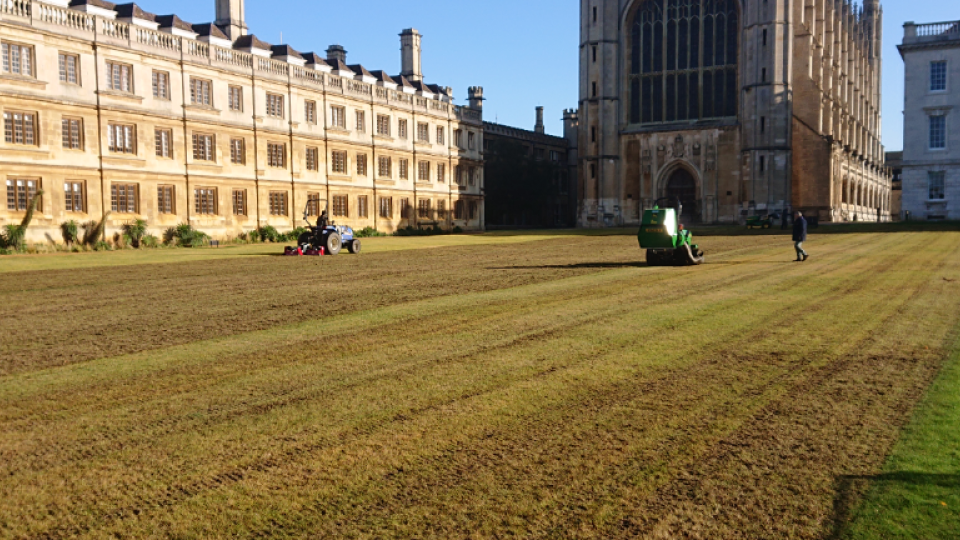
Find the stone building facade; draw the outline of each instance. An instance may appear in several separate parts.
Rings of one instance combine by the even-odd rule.
[[[486,189],[487,226],[504,228],[527,227],[576,227],[577,189],[577,133],[578,123],[576,111],[566,110],[563,114],[563,137],[545,134],[544,107],[537,107],[534,129],[529,130],[484,121],[484,154]],[[494,200],[497,196],[515,198],[524,192],[524,186],[503,185],[535,180],[512,174],[499,176],[493,171],[525,171],[524,165],[533,162],[547,164],[551,178],[549,185],[538,186],[538,204],[521,201],[511,206],[510,201]]]
[[[898,46],[905,65],[904,144],[902,166],[902,204],[905,217],[909,211],[910,219],[945,220],[960,220],[960,21],[942,23],[924,24],[906,23],[903,42]]]
[[[890,219],[890,175],[883,163],[884,152],[880,140],[882,15],[878,0],[866,0],[862,9],[841,0],[581,0],[579,225],[586,227],[636,225],[643,211],[661,197],[676,196],[684,202],[684,219],[691,222],[734,223],[749,215],[784,209],[798,209],[822,221]]]
[[[471,88],[471,106],[454,106],[452,89],[424,82],[420,64],[421,35],[412,28],[401,33],[402,73],[393,76],[348,63],[344,47],[331,46],[325,56],[299,52],[287,45],[271,45],[247,33],[243,0],[216,0],[216,23],[190,24],[173,15],[154,15],[133,4],[116,5],[100,0],[6,0],[0,3],[0,45],[3,51],[0,94],[5,130],[0,152],[8,204],[0,208],[0,224],[19,222],[32,192],[43,189],[41,207],[30,230],[30,240],[58,239],[61,222],[99,220],[109,211],[108,236],[133,219],[145,219],[152,234],[184,222],[216,237],[232,237],[268,224],[284,231],[301,224],[304,207],[313,215],[328,207],[335,222],[389,232],[401,227],[432,225],[477,230],[482,228],[483,205],[481,88]]]

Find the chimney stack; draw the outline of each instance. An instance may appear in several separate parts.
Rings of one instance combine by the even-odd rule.
[[[222,30],[228,37],[231,41],[235,41],[240,37],[247,34],[247,27],[245,23],[245,15],[244,0],[216,0],[216,20],[214,24]]]
[[[541,134],[545,134],[544,119],[544,107],[538,106],[536,109],[536,117],[535,132]]]
[[[404,29],[400,35],[401,39],[401,58],[402,64],[401,75],[412,82],[421,81],[423,80],[421,57],[422,48],[421,44],[422,36],[415,28]]]
[[[346,64],[347,52],[343,46],[339,45],[332,45],[326,50],[327,56],[327,60],[332,63],[339,61]]]
[[[469,107],[473,109],[482,111],[484,98],[483,95],[483,87],[476,86],[478,87],[468,87],[468,93]]]

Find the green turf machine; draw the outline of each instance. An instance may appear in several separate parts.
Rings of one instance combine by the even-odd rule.
[[[653,208],[645,211],[638,235],[638,239],[641,249],[646,249],[647,265],[652,266],[675,266],[698,265],[702,264],[704,260],[704,254],[692,241],[692,234],[682,226],[679,219],[682,212],[682,206],[678,198],[663,198],[655,201]],[[673,207],[661,207],[659,203],[664,202],[673,203]]]

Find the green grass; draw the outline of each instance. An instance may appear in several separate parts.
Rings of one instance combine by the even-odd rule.
[[[905,424],[947,361],[960,319],[960,233],[829,234],[810,238],[811,261],[794,264],[792,244],[781,236],[704,236],[707,264],[694,268],[647,267],[632,235],[563,232],[371,239],[364,255],[317,258],[269,257],[279,245],[106,254],[100,267],[25,270],[0,277],[0,316],[12,329],[0,343],[0,538],[496,538],[820,540],[829,535],[839,500],[854,505],[859,493],[844,486],[880,473]],[[54,256],[0,260],[41,264],[74,259]]]
[[[293,243],[259,243],[246,245],[227,245],[217,248],[172,248],[75,253],[56,253],[32,255],[13,255],[0,257],[0,273],[90,268],[212,261],[234,258],[276,256],[282,255],[285,246]],[[566,236],[593,236],[625,234],[624,230],[618,229],[611,231],[532,231],[510,232],[505,231],[476,234],[429,236],[423,237],[375,237],[362,239],[363,253],[374,253],[459,246],[501,246],[531,242]],[[344,249],[343,256],[350,257]]]
[[[894,449],[881,474],[871,479],[871,486],[866,498],[854,515],[854,519],[841,537],[847,540],[892,540],[896,539],[953,540],[960,537],[960,339],[942,373],[932,386]]]

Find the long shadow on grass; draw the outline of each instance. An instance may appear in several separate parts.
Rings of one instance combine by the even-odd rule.
[[[897,484],[904,486],[910,491],[922,490],[927,487],[935,487],[951,489],[960,489],[960,474],[934,474],[910,472],[895,472],[869,476],[857,476],[851,475],[838,477],[836,485],[836,491],[830,527],[823,540],[841,540],[846,538],[846,534],[852,524],[851,520],[855,512],[870,489],[876,490],[880,489],[886,490]]]
[[[646,262],[599,262],[595,263],[580,263],[565,265],[547,265],[488,267],[487,270],[519,270],[542,269],[606,269],[629,268],[645,268],[649,266]]]

